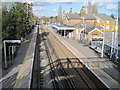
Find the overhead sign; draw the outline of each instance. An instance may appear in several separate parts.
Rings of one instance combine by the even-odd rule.
[[[92,38],[92,41],[103,41],[103,38]]]

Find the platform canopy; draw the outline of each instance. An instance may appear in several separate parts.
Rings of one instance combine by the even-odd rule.
[[[58,30],[74,30],[76,28],[64,25],[52,25],[52,27],[56,28]]]
[[[11,45],[16,45],[21,43],[21,40],[4,40],[4,43],[7,43]]]

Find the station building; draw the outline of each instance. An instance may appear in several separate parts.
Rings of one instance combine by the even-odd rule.
[[[111,51],[110,43],[112,40],[112,33],[116,31],[117,27],[118,28],[118,32],[120,32],[120,31],[119,26],[116,26],[116,21],[114,19],[107,15],[103,13],[104,14],[98,13],[86,13],[86,9],[87,8],[83,7],[82,8],[80,11],[80,13],[76,13],[75,11],[75,14],[72,10],[72,8],[70,8],[70,11],[68,13],[64,12],[63,15],[62,22],[63,20],[62,24],[64,25],[61,30],[60,28],[62,27],[57,28],[58,30],[57,32],[63,36],[65,36],[65,38],[71,38],[77,40],[81,40],[79,41],[84,42],[89,45],[93,45],[94,43],[95,47],[99,47],[102,48],[103,39],[104,39],[105,49],[104,47],[104,52],[108,52],[110,55]],[[67,29],[62,29],[65,28]],[[69,29],[72,28],[71,30]],[[119,37],[119,34],[118,35]]]

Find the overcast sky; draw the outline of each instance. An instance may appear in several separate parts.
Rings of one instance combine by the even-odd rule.
[[[60,7],[61,6],[63,11],[64,9],[66,13],[67,12],[68,12],[71,7],[73,10],[73,12],[77,12],[79,13],[81,9],[82,6],[85,6],[87,9],[88,1],[90,0],[1,0],[4,2],[14,2],[18,1],[19,2],[23,2],[27,1],[29,3],[33,3],[33,13],[37,16],[39,17],[44,16],[50,17],[51,16],[56,16],[58,14],[58,10]],[[120,0],[99,0],[99,2],[96,0],[91,0],[93,4],[96,4],[98,8],[100,14],[101,13],[105,13],[109,15],[113,14],[112,13],[117,16],[118,12],[118,1]]]

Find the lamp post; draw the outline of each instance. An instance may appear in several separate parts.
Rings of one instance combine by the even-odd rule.
[[[114,50],[116,51],[114,51],[116,59],[117,61],[118,57],[118,17],[117,17],[116,21],[116,25],[115,38],[115,45]]]
[[[103,58],[104,52],[104,48],[105,38],[105,34],[104,36],[105,32],[104,34],[106,27],[105,22],[102,23],[104,23],[104,27],[103,36],[103,40],[101,53],[101,58]]]
[[[111,52],[110,57],[111,59],[113,55],[114,43],[114,32],[112,32],[112,41]]]
[[[112,58],[115,53],[116,61],[118,58],[118,16],[116,20],[115,21],[115,25],[116,23],[115,28],[115,32],[112,33],[112,42],[111,51],[110,58]]]
[[[83,20],[83,26],[84,32],[83,30],[84,36],[82,34],[83,41],[85,44],[85,21],[84,23],[85,17],[81,17]]]

